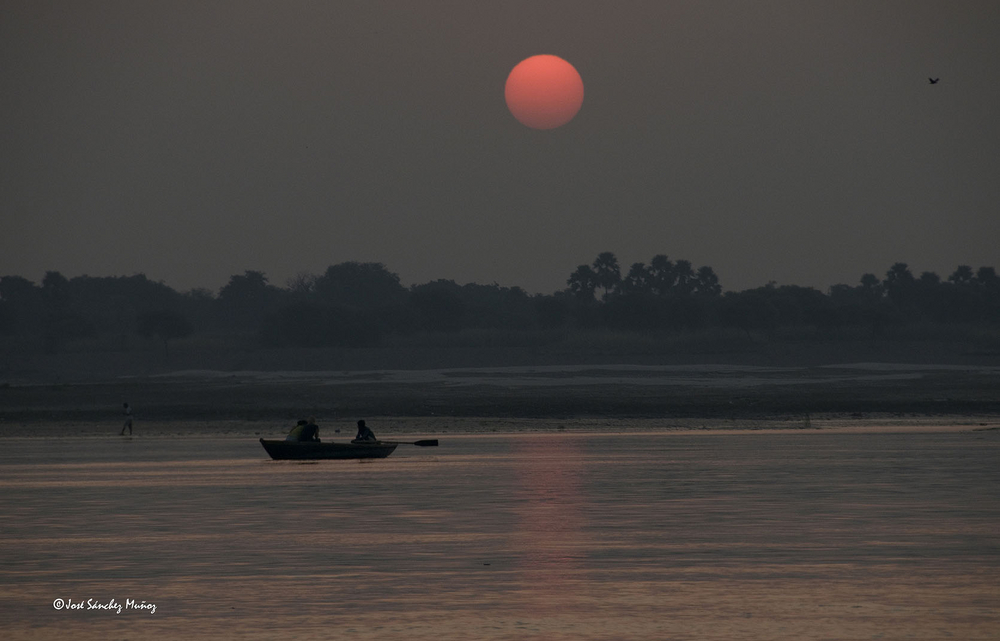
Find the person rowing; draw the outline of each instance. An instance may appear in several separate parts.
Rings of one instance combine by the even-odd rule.
[[[354,441],[361,441],[374,442],[378,440],[372,430],[366,426],[364,420],[357,421],[358,431]]]

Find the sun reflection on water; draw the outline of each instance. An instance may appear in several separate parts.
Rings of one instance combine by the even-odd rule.
[[[376,462],[273,463],[242,440],[220,441],[209,456],[200,445],[146,442],[112,453],[98,440],[57,444],[67,451],[59,463],[48,462],[44,448],[29,443],[15,461],[0,466],[0,624],[6,638],[186,638],[527,639],[774,638],[996,638],[1000,589],[1000,495],[988,490],[1000,484],[1000,438],[992,434],[974,439],[965,434],[877,435],[645,435],[641,443],[615,435],[565,433],[451,437],[436,452],[403,451]],[[56,598],[139,598],[158,603],[156,615],[55,611]]]

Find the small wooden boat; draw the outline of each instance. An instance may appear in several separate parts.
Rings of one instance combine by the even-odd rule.
[[[365,442],[355,441],[347,443],[304,441],[268,440],[261,438],[260,442],[272,459],[277,460],[308,460],[386,458],[397,448],[398,442],[382,441]]]

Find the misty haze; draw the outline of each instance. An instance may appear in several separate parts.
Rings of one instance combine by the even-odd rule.
[[[244,639],[471,640],[996,639],[1000,631],[1000,275],[1000,55],[1000,3],[979,1],[883,0],[873,3],[590,0],[365,2],[236,1],[112,3],[8,0],[0,14],[0,558],[0,636],[4,639]]]

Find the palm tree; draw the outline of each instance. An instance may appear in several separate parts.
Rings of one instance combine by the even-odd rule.
[[[609,297],[611,293],[619,287],[621,283],[621,277],[619,265],[616,256],[611,252],[602,252],[595,260],[593,264],[593,270],[597,279],[597,285],[604,288],[605,292],[603,296],[605,300]]]
[[[650,264],[649,273],[650,288],[653,293],[662,296],[667,294],[672,288],[675,282],[676,276],[674,272],[674,266],[667,256],[661,254],[653,257]]]
[[[621,289],[627,293],[646,293],[650,291],[651,285],[651,275],[644,263],[639,262],[632,264],[628,273],[623,279]]]

